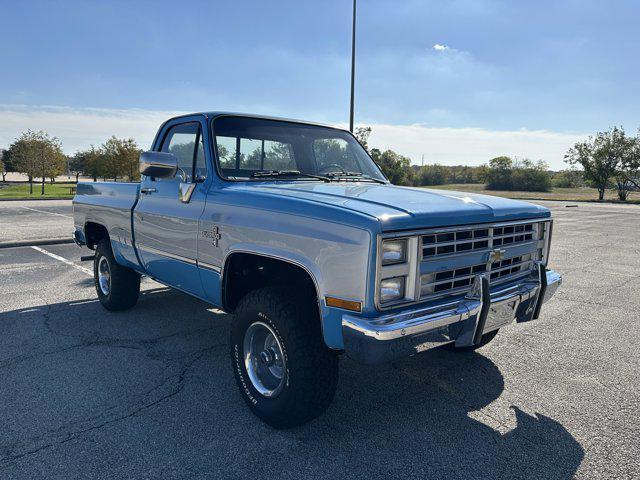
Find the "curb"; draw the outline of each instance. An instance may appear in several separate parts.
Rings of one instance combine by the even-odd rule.
[[[37,201],[60,200],[72,200],[74,196],[66,196],[64,197],[57,197],[35,198],[31,197],[13,198],[4,198],[0,197],[0,202],[9,201],[7,202],[14,201]]]
[[[74,243],[73,238],[50,238],[48,239],[30,240],[7,242],[0,242],[0,249],[9,248],[31,246],[44,245],[65,244]]]

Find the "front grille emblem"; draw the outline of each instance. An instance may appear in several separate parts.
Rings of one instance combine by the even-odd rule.
[[[489,254],[489,260],[491,263],[498,262],[504,259],[504,256],[506,252],[506,250],[502,249],[493,249]]]

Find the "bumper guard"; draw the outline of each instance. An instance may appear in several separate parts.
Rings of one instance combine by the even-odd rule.
[[[505,326],[513,321],[524,322],[538,318],[541,305],[552,297],[562,281],[562,276],[538,263],[530,275],[511,285],[497,287],[490,291],[488,278],[484,275],[479,275],[475,278],[472,290],[460,301],[372,318],[368,318],[345,314],[342,319],[342,329],[346,355],[357,361],[368,364],[378,364],[414,354],[447,343],[453,343],[460,347],[477,345],[484,334]]]

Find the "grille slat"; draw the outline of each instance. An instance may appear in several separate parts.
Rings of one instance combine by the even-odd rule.
[[[456,268],[447,268],[422,274],[420,278],[420,299],[465,293],[470,289],[476,275],[484,273],[488,276],[491,284],[505,282],[527,274],[533,268],[533,264],[537,257],[540,227],[538,221],[513,225],[489,226],[476,226],[444,232],[434,232],[421,236],[421,249],[424,271],[429,271],[428,262],[438,260],[442,268],[446,257],[446,263],[457,263]],[[501,250],[503,257],[498,261],[490,263],[488,253],[494,250]],[[465,265],[465,258],[469,263]]]
[[[471,252],[490,248],[489,242],[491,239],[493,248],[505,245],[518,245],[536,240],[537,222],[518,225],[497,227],[472,227],[468,229],[451,232],[422,235],[422,258],[435,257],[463,252]]]

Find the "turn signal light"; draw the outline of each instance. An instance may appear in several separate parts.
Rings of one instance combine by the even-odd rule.
[[[358,312],[361,312],[362,307],[361,302],[355,301],[345,300],[333,297],[325,296],[325,302],[327,306],[341,308],[347,310]]]

